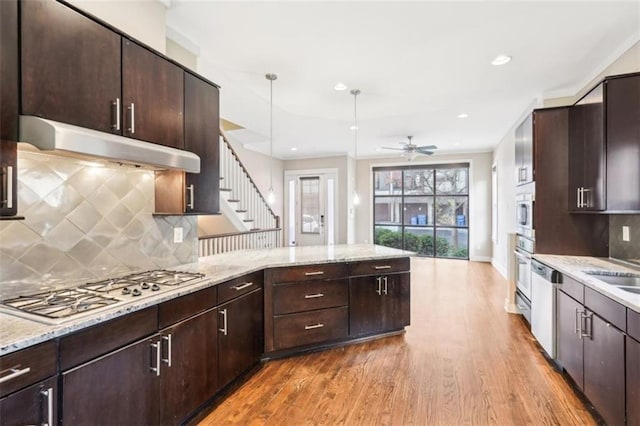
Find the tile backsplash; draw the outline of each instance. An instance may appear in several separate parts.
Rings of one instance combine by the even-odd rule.
[[[174,266],[197,261],[197,223],[195,217],[170,216],[154,217],[154,172],[124,166],[96,167],[86,162],[29,152],[19,151],[18,164],[18,211],[26,220],[14,221],[0,221],[0,296],[8,296],[57,286],[70,281],[81,281],[123,274],[131,271]],[[183,227],[184,241],[178,244],[173,243],[173,227]]]
[[[640,265],[640,215],[609,215],[610,257],[635,263]],[[623,241],[622,236],[622,226],[628,226],[630,233],[630,241]]]

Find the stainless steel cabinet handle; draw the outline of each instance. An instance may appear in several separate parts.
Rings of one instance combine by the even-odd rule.
[[[320,328],[324,327],[324,324],[322,323],[316,323],[318,324],[311,325],[307,325],[305,326],[305,330],[308,330]]]
[[[18,369],[17,367],[19,366],[17,366],[4,371],[10,371],[11,373],[4,377],[0,378],[0,384],[6,383],[7,382],[13,379],[28,373],[30,372],[30,367],[27,367],[23,369]]]
[[[162,345],[160,340],[158,341],[150,344],[151,348],[156,350],[156,355],[155,353],[156,362],[156,367],[150,366],[151,371],[156,373],[156,376],[160,376],[161,370],[161,347]]]
[[[53,390],[52,388],[48,388],[46,389],[41,391],[41,395],[45,396],[47,399],[47,422],[42,425],[44,426],[53,426],[54,424],[53,413]]]
[[[223,327],[218,329],[220,330],[219,331],[223,333],[223,335],[227,336],[228,332],[227,325],[227,309],[224,309],[219,312],[223,317]]]
[[[324,271],[316,271],[314,272],[307,272],[306,271],[305,276],[315,276],[324,275]]]
[[[389,277],[385,276],[382,278],[384,282],[384,287],[383,291],[384,295],[387,295],[388,293],[388,278]]]
[[[592,339],[593,316],[592,312],[589,313],[583,312],[581,316],[585,326],[584,330],[582,330],[581,334],[581,338],[587,338]]]
[[[233,289],[237,291],[239,291],[252,286],[253,284],[253,282],[247,282],[236,286],[230,287]]]
[[[308,294],[303,297],[306,299],[311,299],[323,297],[325,295],[322,293],[318,293],[314,294]]]
[[[376,270],[380,270],[391,269],[391,266],[389,265],[375,265],[373,268]]]
[[[167,341],[167,358],[163,358],[161,362],[165,362],[170,368],[172,365],[172,334],[168,334],[167,336],[162,336],[162,339]]]
[[[575,321],[574,332],[581,338],[582,331],[581,328],[581,324],[579,321],[579,317],[581,316],[581,312],[580,310],[576,308],[575,313]]]
[[[194,209],[194,185],[192,184],[187,186],[187,189],[189,193],[189,202],[186,206],[190,209]]]
[[[579,186],[577,189],[577,196],[576,203],[576,207],[579,208],[581,207],[580,202],[580,194],[581,192]]]
[[[3,198],[0,203],[0,206],[3,206],[7,208],[13,208],[13,166],[6,166],[2,168],[2,192]]]
[[[121,102],[119,96],[116,100],[111,103],[114,108],[115,123],[112,126],[113,129],[118,131],[121,130],[121,122],[120,118]]]
[[[591,189],[587,188],[583,188],[582,191],[582,203],[583,203],[582,207],[587,208],[589,208],[591,203],[590,202],[590,197]]]
[[[382,287],[381,289],[382,283],[382,278],[380,277],[376,277],[377,287],[376,292],[378,295],[382,295]]]
[[[135,105],[136,104],[132,103],[126,108],[130,111],[130,125],[128,129],[128,131],[132,134],[136,133],[135,132]]]

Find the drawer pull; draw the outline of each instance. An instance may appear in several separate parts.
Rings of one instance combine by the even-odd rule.
[[[324,324],[322,323],[317,323],[319,324],[309,325],[305,326],[305,330],[310,330],[324,327]]]
[[[376,270],[382,270],[391,269],[391,265],[376,265],[372,267]]]
[[[305,276],[315,276],[324,275],[324,271],[316,271],[314,272],[307,272],[306,271]]]
[[[231,287],[233,289],[237,291],[239,291],[252,286],[253,284],[253,282],[247,282],[245,283]]]
[[[306,299],[311,299],[323,297],[325,295],[322,293],[318,293],[314,294],[308,294],[303,297]]]
[[[11,371],[11,374],[8,375],[4,377],[0,378],[0,384],[6,383],[7,382],[13,379],[28,373],[30,372],[30,367],[27,367],[23,369],[19,369],[15,367],[4,371]]]

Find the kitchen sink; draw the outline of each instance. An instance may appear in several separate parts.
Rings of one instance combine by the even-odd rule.
[[[636,287],[640,288],[640,275],[636,274],[628,273],[617,275],[613,275],[610,273],[602,273],[598,271],[584,271],[589,275],[593,276],[600,280],[612,285],[617,286]]]
[[[640,287],[626,286],[615,286],[622,290],[633,293],[638,294],[640,294]]]

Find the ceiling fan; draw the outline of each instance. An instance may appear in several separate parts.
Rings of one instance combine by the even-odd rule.
[[[434,150],[438,147],[434,145],[422,146],[418,146],[412,143],[413,136],[407,136],[409,142],[400,142],[403,148],[382,147],[382,149],[386,149],[393,150],[402,151],[402,155],[410,161],[417,157],[419,155],[430,155],[434,154]]]

